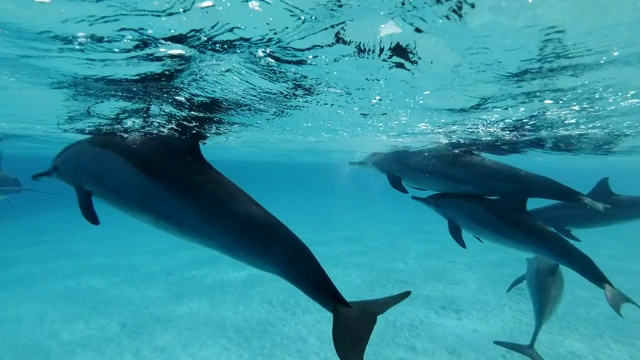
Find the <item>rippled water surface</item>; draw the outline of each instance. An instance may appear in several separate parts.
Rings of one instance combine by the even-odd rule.
[[[461,0],[405,1],[230,1],[204,2],[182,1],[51,1],[3,2],[0,6],[0,132],[6,137],[30,138],[44,144],[78,133],[149,131],[191,134],[245,150],[295,152],[299,147],[319,152],[360,151],[399,145],[421,145],[433,141],[463,140],[491,148],[500,145],[514,151],[533,149],[575,153],[632,153],[637,151],[640,62],[640,15],[638,1],[625,0],[604,5],[599,1],[477,1]]]

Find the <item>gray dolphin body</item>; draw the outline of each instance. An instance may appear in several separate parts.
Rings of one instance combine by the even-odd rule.
[[[489,159],[467,150],[454,150],[445,145],[432,148],[419,150],[398,150],[385,153],[375,152],[358,162],[351,162],[349,165],[372,166],[386,175],[391,186],[402,193],[409,193],[404,185],[420,190],[429,190],[437,192],[466,194],[497,197],[515,193],[530,198],[542,198],[560,201],[581,203],[602,211],[606,206],[567,186],[551,178],[533,173],[493,160]]]
[[[590,257],[577,248],[563,237],[531,216],[526,209],[527,197],[506,197],[493,199],[472,195],[438,193],[425,198],[411,197],[431,208],[448,221],[450,235],[459,243],[464,243],[462,236],[462,229],[484,240],[488,240],[504,246],[524,252],[545,257],[571,269],[593,284],[604,290],[607,301],[617,314],[622,317],[620,310],[623,303],[630,303],[638,306],[635,302],[623,293],[615,288],[610,281]]]
[[[10,201],[9,196],[23,192],[27,191],[30,192],[36,192],[46,194],[51,194],[51,193],[23,187],[21,182],[17,177],[3,171],[2,166],[3,151],[0,151],[0,200],[3,199],[7,201],[11,206],[11,207],[15,209],[14,204]]]
[[[341,360],[362,360],[378,316],[408,297],[410,291],[379,299],[349,302],[343,297],[312,252],[293,232],[246,193],[207,162],[201,152],[199,143],[165,136],[147,137],[125,137],[107,135],[90,137],[67,146],[54,159],[49,170],[33,175],[34,180],[51,177],[61,180],[75,189],[80,210],[87,221],[96,226],[100,223],[92,202],[93,195],[128,214],[165,231],[212,249],[258,269],[278,276],[293,285],[333,315],[332,335],[336,352]]]
[[[613,192],[610,186],[608,177],[604,177],[596,183],[596,184],[587,195],[592,199],[598,201],[608,204],[610,206],[604,211],[599,211],[570,203],[558,203],[531,209],[530,213],[536,218],[569,239],[580,241],[571,231],[573,229],[583,229],[610,226],[631,221],[640,220],[640,196],[621,195]]]
[[[534,318],[535,323],[533,333],[530,342],[526,345],[494,340],[494,344],[501,346],[510,350],[515,351],[534,360],[542,360],[542,358],[535,348],[535,344],[541,329],[548,320],[555,312],[561,300],[564,288],[564,279],[559,264],[542,257],[536,256],[527,259],[527,269],[525,274],[515,279],[507,290],[507,293],[515,287],[526,280],[526,282],[533,308]]]

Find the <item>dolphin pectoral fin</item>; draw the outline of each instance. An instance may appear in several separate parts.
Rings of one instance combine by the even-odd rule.
[[[99,219],[94,207],[92,199],[92,193],[83,189],[75,188],[77,197],[78,205],[83,216],[89,223],[96,226],[100,224]]]
[[[474,239],[475,238],[481,243],[483,243],[483,240],[479,237],[474,235]]]
[[[391,187],[400,192],[406,194],[408,194],[408,190],[403,186],[402,180],[399,176],[392,174],[387,174],[387,178],[389,183]]]
[[[430,189],[426,189],[418,187],[407,185],[409,187],[416,190],[423,191],[427,191]]]
[[[515,352],[519,353],[533,360],[544,360],[534,347],[533,345],[526,345],[507,342],[501,341],[493,341],[494,344]]]
[[[465,249],[467,248],[464,240],[462,236],[462,230],[460,226],[454,222],[450,220],[448,222],[448,229],[451,236],[456,242],[459,246]]]
[[[608,208],[611,206],[607,204],[597,201],[594,200],[586,196],[582,195],[580,197],[580,201],[586,205],[587,206],[599,211],[603,212]]]
[[[573,234],[571,230],[565,227],[559,226],[555,227],[553,227],[554,230],[561,235],[566,238],[577,242],[581,242],[581,240]]]
[[[525,281],[525,275],[521,275],[513,281],[506,291],[506,293],[508,293],[514,288],[519,285],[523,282]]]
[[[411,290],[387,297],[378,299],[350,302],[351,307],[340,305],[335,305],[333,309],[333,319],[332,334],[335,350],[340,360],[363,360],[366,348],[374,328],[377,321],[377,317],[404,300],[411,294]]]
[[[49,169],[42,172],[37,173],[31,176],[31,179],[34,181],[38,181],[42,179],[42,178],[51,177],[53,176],[54,171],[53,167],[52,169]]]
[[[628,303],[640,308],[640,307],[637,303],[622,292],[616,289],[612,286],[606,283],[604,286],[605,295],[608,302],[615,312],[623,319],[621,312],[621,308],[623,304]]]

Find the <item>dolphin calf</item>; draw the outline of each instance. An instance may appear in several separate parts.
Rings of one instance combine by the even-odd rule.
[[[21,182],[17,177],[3,171],[2,166],[3,151],[0,150],[0,199],[3,199],[9,203],[11,207],[15,209],[15,207],[8,197],[12,195],[23,192],[36,192],[46,194],[53,194],[46,192],[42,191],[23,187]]]
[[[507,290],[507,293],[526,280],[533,308],[535,325],[531,339],[528,345],[519,344],[501,341],[494,341],[494,344],[508,349],[517,352],[534,360],[542,360],[542,358],[535,348],[535,344],[542,327],[555,312],[561,300],[564,288],[564,278],[559,264],[542,257],[535,256],[527,259],[527,269],[525,274],[515,279]]]
[[[411,198],[424,204],[432,209],[448,221],[450,235],[459,243],[465,243],[462,234],[462,229],[480,238],[520,251],[545,257],[571,269],[590,282],[604,290],[607,301],[617,314],[622,317],[621,306],[625,303],[638,304],[613,286],[611,282],[589,256],[584,253],[563,237],[531,216],[526,209],[527,198],[515,195],[492,199],[475,195],[437,193],[424,198],[413,196]]]
[[[379,299],[359,301],[347,301],[336,287],[312,252],[298,236],[245,192],[212,166],[204,157],[198,142],[165,136],[136,136],[101,135],[90,137],[68,145],[57,154],[48,170],[32,175],[34,180],[50,177],[58,179],[74,188],[81,213],[90,224],[100,225],[99,219],[92,200],[94,196],[130,215],[167,232],[212,249],[255,268],[276,275],[293,285],[333,315],[332,336],[336,353],[341,360],[362,360],[378,316],[407,298],[411,292],[407,291]]]
[[[604,212],[596,211],[592,209],[570,203],[557,203],[532,209],[530,211],[531,215],[555,230],[562,235],[568,238],[577,241],[581,240],[572,233],[571,229],[582,229],[589,228],[604,227],[632,221],[636,220],[640,220],[640,196],[623,195],[615,193],[610,186],[608,177],[604,177],[596,183],[596,184],[587,195],[592,199],[608,204],[609,206]]]
[[[531,198],[542,198],[566,202],[581,203],[601,211],[608,205],[594,201],[587,196],[551,178],[526,171],[479,155],[473,151],[462,149],[453,149],[447,145],[443,145],[427,149],[415,150],[398,150],[384,153],[380,152],[371,153],[364,160],[350,163],[350,165],[371,166],[386,174],[389,184],[396,190],[405,194],[409,192],[404,185],[420,190],[429,190],[437,192],[467,194],[497,197],[514,193]]]

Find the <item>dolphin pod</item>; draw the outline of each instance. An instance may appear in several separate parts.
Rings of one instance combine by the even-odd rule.
[[[555,312],[562,298],[564,287],[564,278],[561,270],[559,264],[542,257],[535,256],[527,259],[527,268],[525,274],[516,278],[507,290],[507,293],[526,280],[526,282],[532,304],[534,315],[534,330],[529,344],[525,345],[502,341],[494,341],[494,344],[522,354],[533,360],[541,360],[543,359],[535,348],[535,344],[539,335],[540,331],[544,325]]]
[[[481,242],[485,239],[521,252],[536,255],[529,263],[527,274],[515,280],[510,289],[527,278],[537,324],[529,345],[522,345],[499,341],[494,343],[534,359],[542,359],[534,347],[540,329],[556,309],[564,285],[559,265],[568,267],[604,291],[606,299],[614,311],[622,318],[621,307],[625,302],[639,307],[637,303],[616,288],[590,257],[566,240],[580,241],[569,229],[605,226],[640,219],[640,197],[626,196],[614,193],[609,186],[608,178],[603,178],[588,194],[584,194],[553,179],[485,158],[470,150],[445,144],[426,149],[370,153],[364,160],[349,162],[351,166],[373,167],[385,175],[392,188],[401,193],[408,194],[407,186],[416,190],[437,192],[429,197],[410,197],[428,206],[445,219],[451,236],[459,246],[467,249],[462,233],[464,229]],[[528,211],[526,207],[528,197],[560,201],[555,204]],[[553,273],[545,284],[542,272]]]
[[[75,190],[80,211],[89,224],[99,225],[100,221],[91,198],[96,197],[132,216],[172,234],[207,247],[260,270],[276,275],[293,285],[333,315],[332,335],[335,350],[340,360],[362,360],[378,316],[407,298],[412,292],[407,291],[379,299],[359,301],[347,301],[334,284],[310,249],[293,232],[246,193],[213,167],[203,156],[198,142],[163,136],[140,137],[124,137],[116,135],[103,135],[86,138],[71,144],[59,152],[47,170],[33,175],[33,181],[51,177],[66,183]]]
[[[306,244],[284,224],[204,159],[199,142],[162,135],[143,136],[95,135],[68,145],[55,156],[49,168],[32,176],[33,181],[53,177],[75,189],[79,210],[86,221],[97,227],[101,222],[93,203],[94,196],[131,216],[176,236],[211,249],[250,266],[282,278],[333,315],[332,336],[335,352],[340,360],[363,360],[367,346],[379,316],[412,295],[410,290],[374,300],[347,301]],[[392,188],[405,194],[409,193],[406,187],[437,192],[429,197],[410,197],[433,209],[447,221],[450,235],[460,247],[466,248],[462,230],[469,232],[479,241],[487,240],[535,256],[527,261],[527,272],[513,282],[507,292],[526,280],[534,311],[535,326],[530,343],[526,345],[497,341],[493,343],[535,359],[542,359],[535,347],[539,332],[558,306],[564,286],[560,265],[569,268],[604,291],[607,302],[620,317],[623,303],[639,305],[615,287],[591,258],[566,239],[579,240],[567,229],[580,226],[567,220],[571,216],[565,215],[561,224],[546,223],[531,214],[526,207],[529,197],[561,201],[547,208],[556,211],[588,211],[593,217],[610,215],[632,203],[626,197],[622,203],[611,190],[605,197],[604,186],[599,183],[590,193],[584,194],[553,179],[485,158],[474,152],[439,146],[428,150],[406,150],[370,154],[366,159],[349,164],[374,167],[384,174]],[[629,211],[616,219],[627,219]],[[610,219],[600,224],[615,223]],[[544,210],[537,213],[543,219]]]

